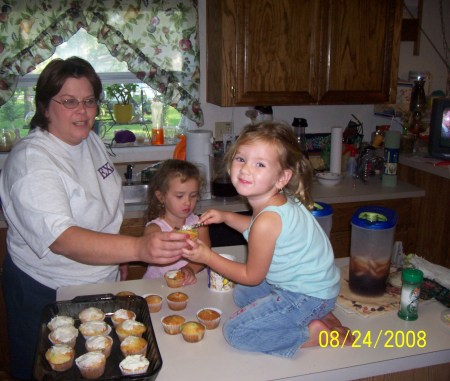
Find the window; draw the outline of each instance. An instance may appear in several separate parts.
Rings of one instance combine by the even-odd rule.
[[[66,58],[76,55],[88,60],[93,66],[102,80],[104,88],[114,83],[137,83],[137,90],[133,95],[134,116],[131,123],[125,126],[116,124],[112,115],[113,100],[105,99],[101,106],[98,118],[101,127],[99,133],[105,142],[111,142],[117,130],[127,129],[137,133],[142,133],[148,137],[148,132],[146,127],[151,120],[150,107],[150,102],[157,97],[163,101],[156,92],[129,72],[126,63],[119,61],[111,55],[105,45],[99,42],[82,28],[66,42],[58,46],[52,57],[38,65],[34,71],[20,78],[15,94],[9,101],[0,108],[0,128],[11,130],[18,129],[22,137],[28,133],[29,123],[34,113],[34,88],[39,74],[53,58]],[[165,104],[163,113],[164,125],[178,126],[182,115],[174,108]]]

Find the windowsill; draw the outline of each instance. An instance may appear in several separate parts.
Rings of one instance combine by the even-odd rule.
[[[129,163],[158,161],[172,158],[175,145],[164,145],[160,146],[151,146],[129,147],[114,147],[113,151],[116,156],[111,157],[113,163]],[[9,153],[5,152],[6,153],[0,153],[0,169],[2,169],[5,161]],[[108,152],[111,151],[107,148]]]

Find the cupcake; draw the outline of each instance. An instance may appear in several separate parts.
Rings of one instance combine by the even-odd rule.
[[[118,336],[120,341],[122,341],[126,338],[124,337],[133,336],[131,335],[141,337],[146,330],[146,326],[142,323],[135,320],[125,320],[116,327],[116,332]]]
[[[177,288],[182,287],[185,279],[185,274],[180,270],[170,270],[165,273],[164,277],[169,288]]]
[[[130,291],[121,291],[117,293],[116,296],[135,296],[136,294],[134,292]]]
[[[178,233],[187,234],[189,235],[189,239],[194,240],[198,238],[198,229],[193,227],[189,225],[185,225],[180,229],[175,229],[174,231]]]
[[[124,309],[120,309],[116,311],[115,311],[113,315],[111,316],[111,320],[115,328],[118,324],[119,324],[125,320],[135,320],[136,316],[136,315],[133,311]]]
[[[181,325],[185,322],[185,318],[179,315],[169,315],[162,318],[161,322],[166,333],[172,335],[179,334]]]
[[[129,355],[123,360],[119,363],[119,367],[123,375],[133,375],[146,373],[149,366],[149,360],[145,356],[141,355]]]
[[[162,307],[162,297],[159,295],[153,294],[149,294],[151,295],[145,295],[144,297],[147,303],[148,307],[150,313],[155,313],[160,311]]]
[[[92,337],[88,337],[85,343],[85,347],[88,352],[100,352],[104,354],[107,359],[110,355],[112,347],[113,341],[113,339],[109,336],[90,336]]]
[[[77,337],[79,333],[78,329],[73,326],[62,326],[50,332],[48,336],[49,340],[54,344],[65,344],[73,348],[75,347]]]
[[[67,345],[63,344],[56,344],[51,347],[46,351],[45,356],[46,359],[53,370],[59,372],[65,371],[71,368],[74,362],[75,352],[73,348]]]
[[[102,321],[87,321],[87,322],[80,324],[79,329],[80,332],[84,337],[86,339],[92,336],[97,336],[101,335],[104,336],[108,335],[111,331],[111,328],[106,322]]]
[[[213,329],[217,328],[220,322],[221,315],[221,311],[219,309],[213,308],[206,308],[199,310],[196,315],[199,322],[203,324],[206,328],[207,329]]]
[[[90,379],[95,379],[100,377],[104,374],[106,361],[106,358],[104,354],[100,352],[88,352],[80,356],[75,359],[75,362],[83,378]]]
[[[81,311],[78,316],[82,324],[88,321],[100,321],[104,320],[105,316],[104,312],[100,309],[95,307],[90,307]]]
[[[170,294],[166,297],[169,308],[172,310],[178,311],[186,308],[187,304],[189,298],[187,294],[180,292],[175,292]]]
[[[73,318],[68,316],[62,315],[58,315],[54,317],[53,317],[47,325],[48,329],[52,331],[60,327],[69,325],[70,326],[74,326],[75,322]]]
[[[180,331],[185,341],[192,343],[200,342],[203,338],[205,333],[205,326],[202,324],[198,322],[193,321],[189,321],[181,325]]]
[[[147,340],[141,337],[133,336],[127,336],[120,344],[120,349],[122,353],[125,357],[131,355],[146,355],[147,351]]]

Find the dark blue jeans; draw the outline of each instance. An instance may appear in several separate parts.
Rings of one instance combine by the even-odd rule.
[[[11,363],[11,373],[14,378],[22,380],[32,380],[33,367],[39,333],[41,316],[41,311],[46,304],[56,302],[56,290],[47,287],[37,282],[22,271],[13,263],[9,255],[4,259],[3,269],[2,284],[7,313],[8,334]]]

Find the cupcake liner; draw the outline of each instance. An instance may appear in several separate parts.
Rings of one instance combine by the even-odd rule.
[[[209,308],[204,308],[198,311],[196,315],[196,316],[200,323],[201,323],[209,330],[217,328],[220,322],[222,312],[221,310],[216,308],[208,307]],[[211,310],[217,312],[219,315],[219,317],[214,319],[204,318],[198,315],[203,311],[205,311],[206,310]]]
[[[163,326],[164,331],[168,334],[171,335],[175,335],[180,333],[181,332],[180,329],[181,326],[185,321],[184,317],[180,316],[180,318],[184,319],[178,324],[174,323],[170,324],[164,322],[165,318],[167,318],[167,316],[164,317],[160,319]],[[180,315],[175,315],[178,316]]]
[[[89,352],[82,355],[75,359],[75,362],[82,376],[87,379],[95,379],[100,377],[104,374],[106,362],[106,356],[99,352]],[[86,361],[85,362],[86,358],[92,358],[98,361]]]
[[[142,298],[146,299],[148,308],[150,313],[155,313],[160,311],[162,307],[162,305],[163,299],[161,295],[155,294],[146,294],[142,296],[144,297]],[[151,297],[149,296],[154,296],[160,299],[161,300],[157,303],[149,303],[147,299],[147,297]]]
[[[85,347],[88,352],[100,352],[104,354],[107,359],[110,356],[112,348],[113,340],[110,336],[94,336],[90,337],[86,340]],[[91,345],[91,344],[95,342],[98,338],[100,338],[108,341],[109,343],[107,346],[106,344],[104,348],[96,348]]]

